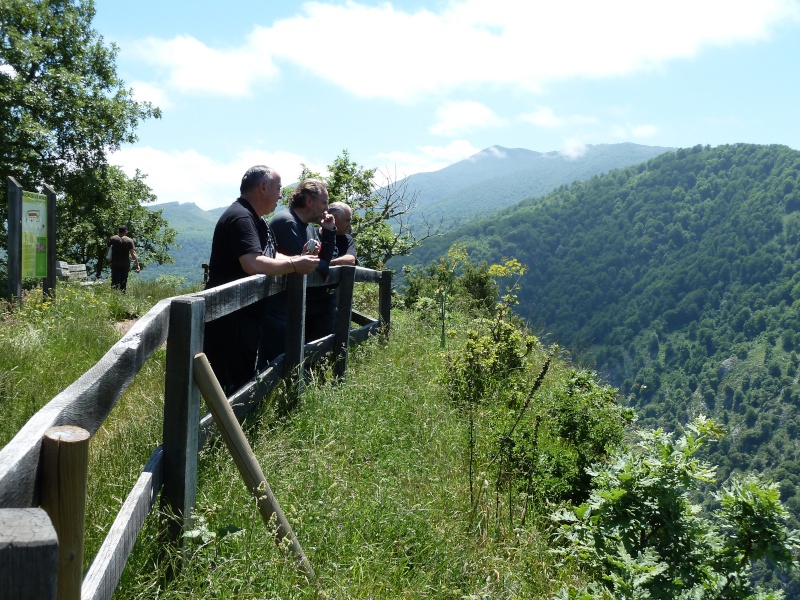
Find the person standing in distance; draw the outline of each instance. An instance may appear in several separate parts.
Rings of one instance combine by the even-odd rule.
[[[123,225],[119,227],[119,234],[112,236],[109,240],[107,247],[107,254],[110,250],[111,281],[112,287],[119,289],[124,293],[126,290],[130,267],[130,259],[134,259],[135,270],[138,274],[141,269],[135,249],[135,245],[133,240],[127,236],[127,227]]]
[[[264,217],[274,211],[281,196],[281,178],[277,172],[263,164],[249,168],[241,180],[239,198],[220,216],[213,233],[209,270],[208,289],[257,274],[276,275],[295,273],[309,274],[317,267],[319,260],[316,256],[289,257],[277,253],[276,245]],[[267,304],[263,300],[207,324],[204,341],[204,351],[221,386],[228,396],[254,377],[259,338],[259,324]]]

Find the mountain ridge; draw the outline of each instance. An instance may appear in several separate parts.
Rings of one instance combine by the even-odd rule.
[[[640,162],[669,149],[624,143],[587,146],[584,156],[569,159],[557,151],[543,153],[522,148],[506,148],[495,145],[437,171],[412,175],[400,181],[408,184],[408,194],[417,193],[418,206],[408,214],[411,229],[424,227],[426,222],[441,218],[444,231],[468,221],[477,215],[494,212],[521,200],[609,169]],[[149,265],[140,276],[153,280],[162,274],[180,277],[193,284],[202,280],[201,264],[208,262],[213,228],[218,217],[226,207],[205,211],[193,203],[166,202],[148,208],[162,211],[163,216],[178,233],[177,242],[182,246],[172,252],[175,263],[161,266]],[[548,169],[555,172],[546,175]]]

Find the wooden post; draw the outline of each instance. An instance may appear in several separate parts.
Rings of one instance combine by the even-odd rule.
[[[379,316],[382,335],[388,338],[390,328],[391,306],[391,290],[392,272],[386,269],[382,274],[381,280],[379,286]]]
[[[41,501],[42,507],[49,515],[58,537],[57,600],[80,600],[83,568],[84,530],[90,432],[72,425],[48,428],[43,439],[42,450],[42,484]]]
[[[22,187],[13,177],[7,176],[8,204],[8,247],[7,251],[8,271],[8,302],[21,302],[22,291]]]
[[[336,319],[334,330],[334,342],[333,346],[334,364],[334,376],[341,378],[345,377],[349,348],[350,329],[356,266],[340,266],[340,282],[337,291],[338,295]]]
[[[44,192],[48,199],[47,204],[47,274],[42,284],[44,293],[55,298],[56,276],[56,254],[57,250],[56,241],[56,194],[52,188],[45,184],[44,186]]]
[[[56,532],[45,510],[38,508],[19,508],[15,509],[0,509],[0,598],[19,600],[56,600],[56,579],[58,563],[58,541]]]
[[[190,526],[196,498],[198,449],[198,435],[200,415],[200,393],[193,379],[193,356],[202,351],[205,315],[205,299],[196,297],[179,297],[171,301],[167,346],[163,430],[163,444],[164,454],[163,479],[164,483],[161,498],[161,508],[169,516],[165,531],[168,541],[179,544],[184,530]]]
[[[297,404],[305,386],[304,350],[305,338],[306,290],[307,279],[305,275],[295,274],[288,274],[286,286],[287,304],[287,317],[285,355],[285,373],[291,378],[290,402],[286,410],[294,408]]]
[[[288,538],[299,567],[312,584],[315,579],[315,573],[292,529],[273,494],[260,466],[215,376],[205,355],[201,353],[195,357],[195,377],[225,443],[248,489],[254,496],[264,523],[269,527],[274,514],[277,527],[275,531],[276,543],[280,545],[283,540]]]

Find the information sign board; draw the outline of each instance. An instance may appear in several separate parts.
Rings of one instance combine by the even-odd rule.
[[[22,278],[47,278],[47,250],[48,246],[47,217],[47,195],[32,192],[22,191]]]

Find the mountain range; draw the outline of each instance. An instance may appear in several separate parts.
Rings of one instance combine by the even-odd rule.
[[[569,156],[558,152],[542,153],[519,148],[511,149],[494,146],[438,171],[415,174],[401,181],[409,195],[415,194],[417,205],[408,215],[411,230],[423,226],[424,222],[441,222],[443,232],[452,229],[478,216],[487,215],[527,198],[539,196],[559,187],[617,168],[640,163],[670,149],[626,143],[586,146],[578,155]],[[202,281],[202,264],[208,262],[214,225],[223,208],[204,211],[194,204],[173,202],[153,206],[152,210],[161,210],[164,217],[178,232],[177,241],[180,247],[171,252],[176,263],[165,265],[149,265],[140,276],[151,279],[164,275],[180,277],[191,283]]]

